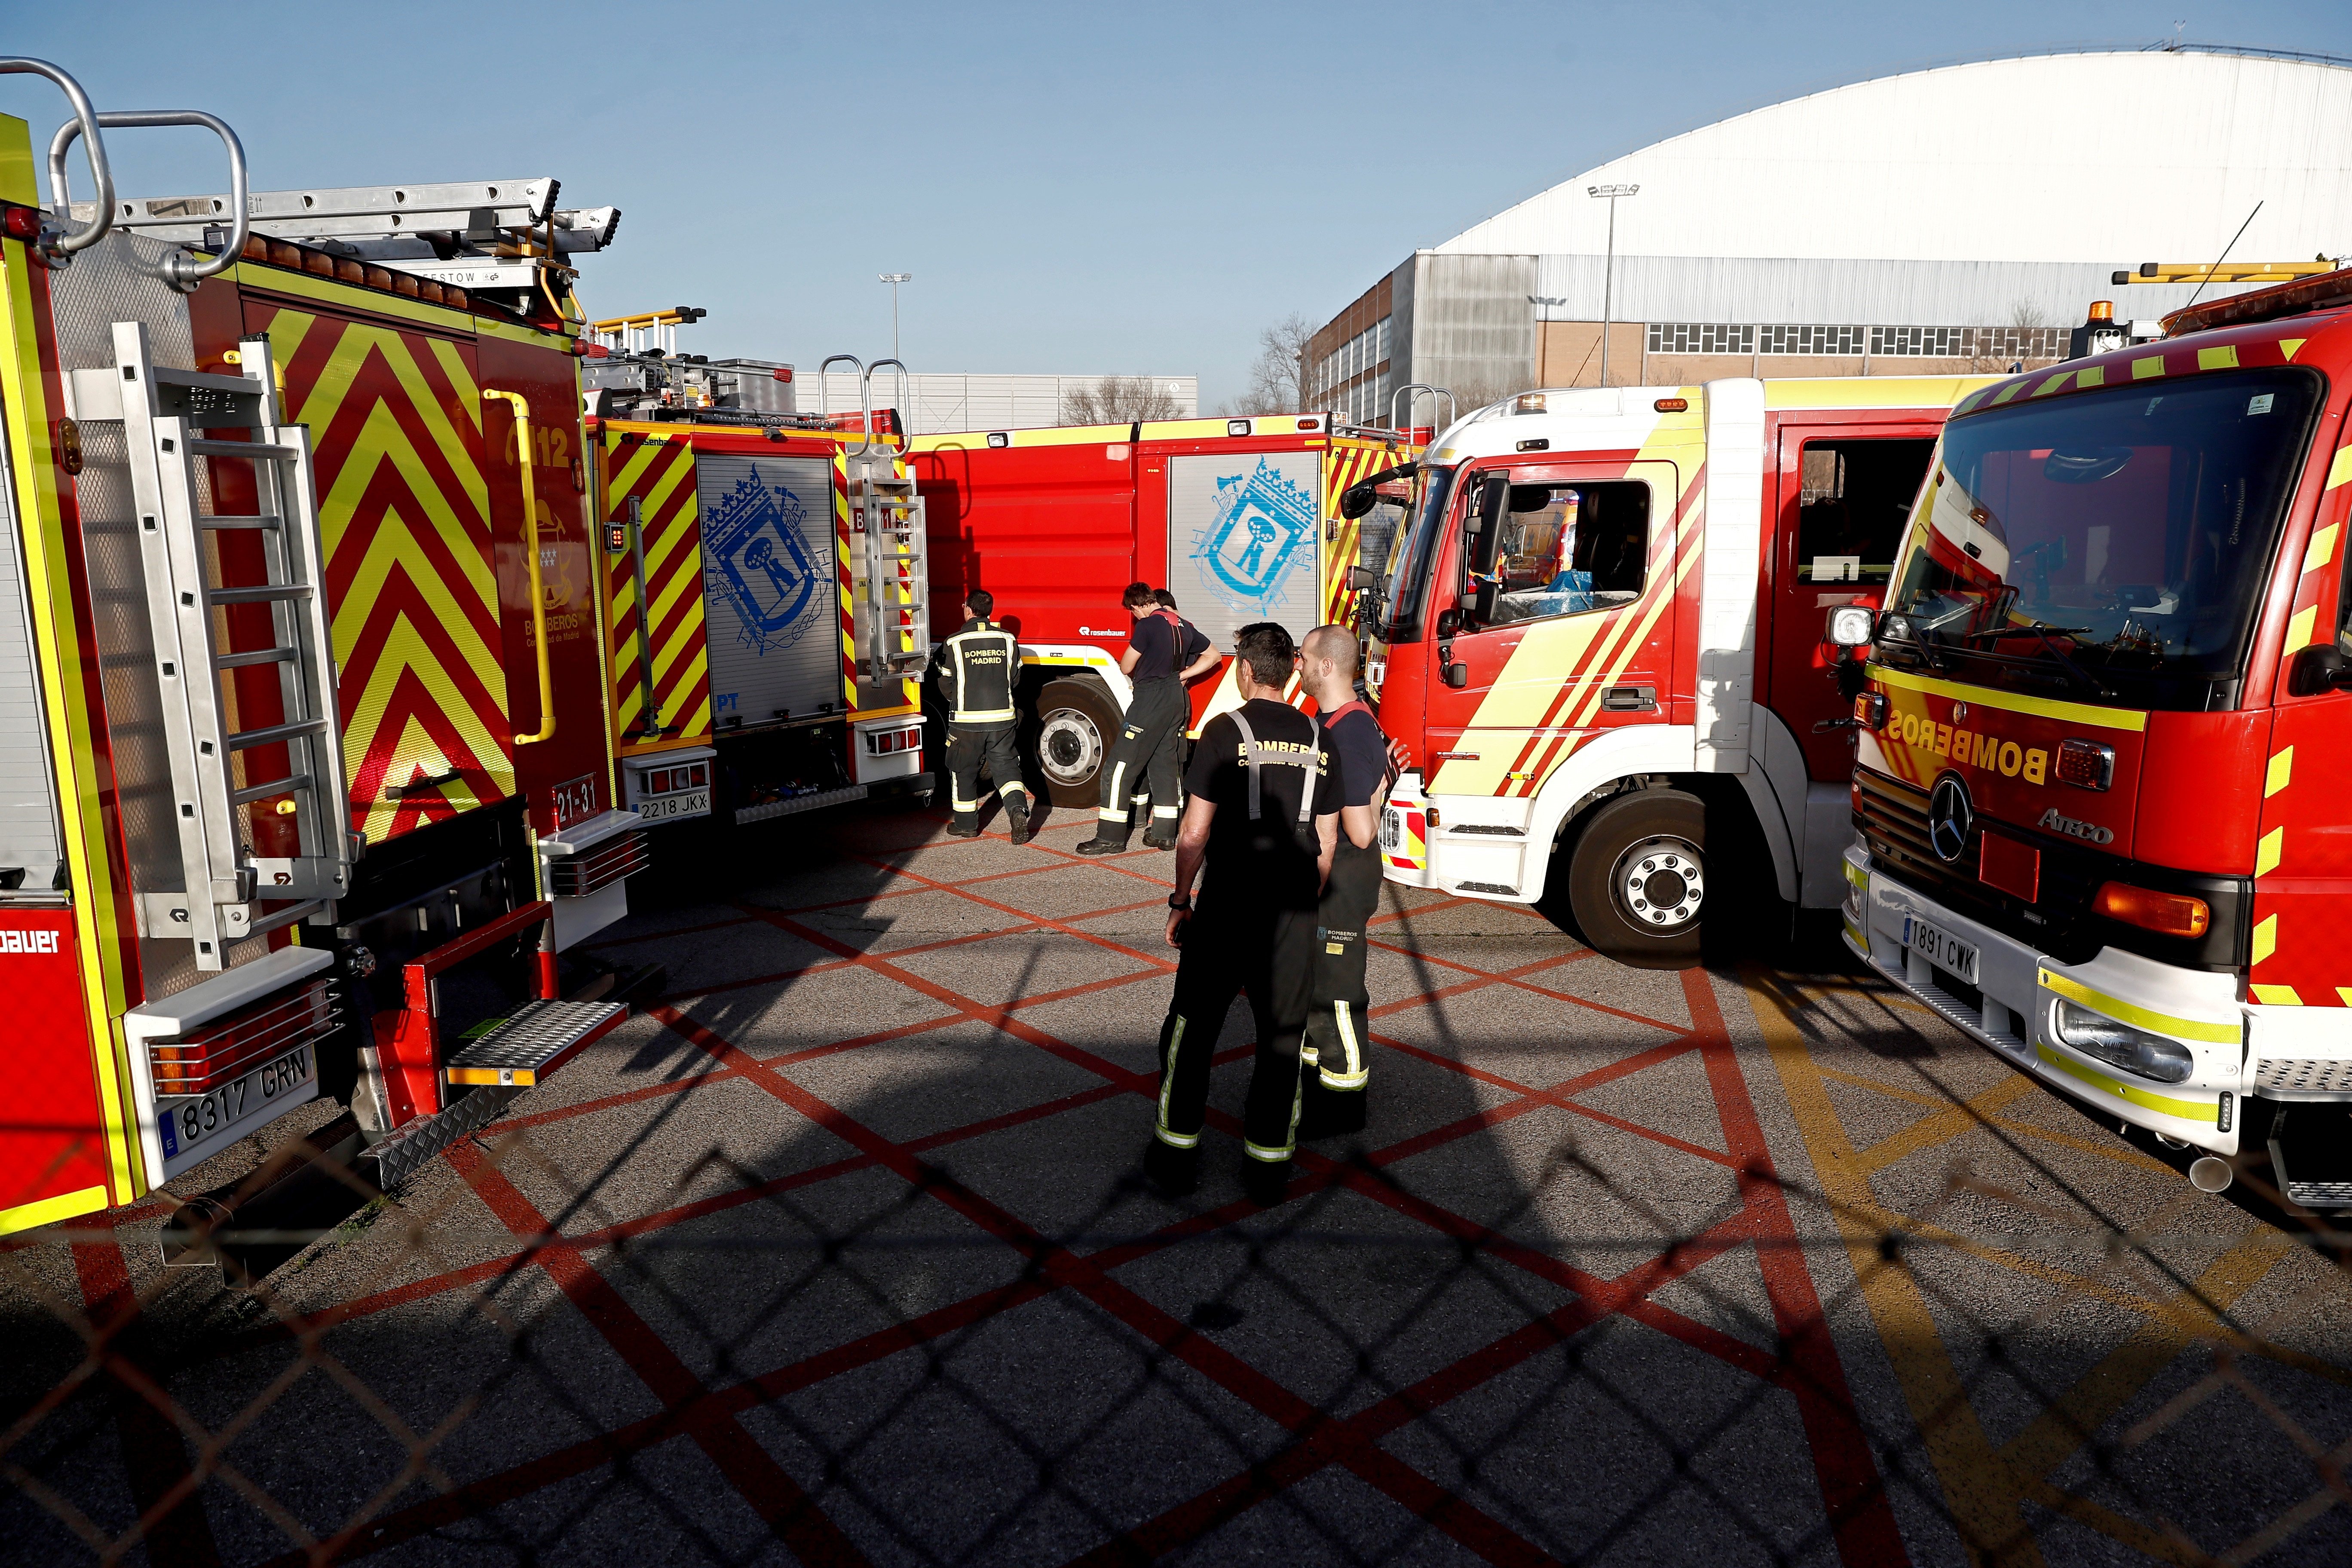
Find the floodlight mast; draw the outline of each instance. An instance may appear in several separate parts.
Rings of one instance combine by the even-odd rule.
[[[1640,188],[1639,184],[1611,184],[1588,186],[1588,195],[1609,201],[1608,237],[1604,263],[1604,301],[1601,327],[1601,385],[1609,385],[1609,338],[1613,292],[1613,237],[1615,207],[1618,199],[1635,195]]]

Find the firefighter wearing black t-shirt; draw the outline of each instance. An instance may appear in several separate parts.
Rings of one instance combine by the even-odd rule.
[[[1310,1139],[1360,1131],[1365,1127],[1370,1067],[1363,1030],[1369,999],[1366,984],[1366,928],[1378,907],[1383,874],[1377,839],[1379,814],[1393,775],[1388,742],[1370,710],[1355,694],[1361,649],[1353,633],[1335,624],[1311,631],[1301,648],[1301,687],[1315,700],[1339,777],[1342,824],[1318,911],[1314,978],[1303,1051],[1302,1137]]]
[[[1015,737],[1017,716],[1013,695],[1020,669],[1020,649],[1013,633],[992,622],[992,595],[977,589],[966,597],[968,621],[932,653],[931,668],[949,710],[947,759],[951,797],[950,836],[973,838],[979,833],[980,774],[985,766],[1003,801],[1013,844],[1024,843],[1031,831],[1028,791],[1021,777]]]
[[[1188,801],[1180,830],[1167,941],[1181,952],[1171,1003],[1160,1034],[1161,1082],[1145,1173],[1164,1191],[1183,1192],[1194,1186],[1215,1043],[1234,997],[1246,990],[1256,1026],[1255,1061],[1244,1113],[1246,1190],[1260,1204],[1279,1203],[1286,1189],[1300,1111],[1300,1047],[1311,988],[1318,901],[1340,827],[1336,773],[1316,721],[1279,700],[1296,664],[1296,649],[1284,627],[1262,622],[1237,636],[1234,679],[1244,704],[1205,724],[1186,773]],[[1206,861],[1197,912],[1191,891]]]
[[[1216,654],[1202,638],[1203,651],[1188,664],[1183,658],[1184,643],[1180,618],[1159,605],[1149,584],[1130,583],[1121,598],[1134,623],[1120,663],[1133,688],[1123,725],[1102,764],[1102,794],[1096,836],[1076,847],[1085,856],[1124,852],[1130,830],[1133,785],[1149,781],[1150,796],[1167,811],[1144,836],[1147,847],[1162,849],[1173,847],[1180,776],[1179,759],[1189,708],[1184,681],[1214,664]]]

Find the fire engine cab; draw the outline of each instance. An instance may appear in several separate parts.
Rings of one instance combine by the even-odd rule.
[[[2352,384],[2352,272],[2337,271],[2176,311],[2161,341],[2127,344],[1972,393],[1955,408],[1913,509],[1882,618],[1852,633],[1871,645],[1852,801],[1860,840],[1846,852],[1848,941],[1872,965],[2026,1073],[2108,1118],[2202,1152],[2189,1173],[2210,1191],[2231,1182],[2230,1156],[2267,1141],[2276,1183],[2293,1203],[2352,1205],[2352,981],[2344,942],[2352,859],[2352,631],[2343,586],[2352,462],[2343,426]]]
[[[1390,879],[1472,897],[1530,904],[1560,888],[1587,942],[1621,963],[1670,968],[1696,962],[1706,921],[1757,891],[1796,908],[1835,908],[1853,746],[1847,710],[1860,672],[1823,640],[1833,614],[1876,602],[1946,410],[1979,382],[1957,378],[1757,381],[1744,377],[1696,386],[1532,391],[1475,412],[1445,430],[1412,474],[1413,496],[1370,618],[1366,672],[1384,729],[1415,758],[1383,812],[1383,851]]]

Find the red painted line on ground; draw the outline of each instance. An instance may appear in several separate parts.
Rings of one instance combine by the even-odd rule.
[[[732,1415],[693,1424],[688,1435],[763,1521],[804,1563],[865,1565],[866,1558]],[[531,1257],[604,1339],[666,1407],[674,1410],[708,1398],[709,1392],[626,1300],[576,1247],[559,1240],[534,1247]],[[450,1163],[502,1223],[520,1239],[542,1238],[552,1229],[546,1216],[475,1146],[462,1141],[446,1152]]]
[[[89,1353],[102,1358],[108,1396],[138,1521],[134,1534],[143,1536],[150,1561],[162,1568],[212,1568],[222,1562],[198,1489],[206,1479],[191,1466],[180,1426],[178,1406],[148,1369],[142,1311],[117,1236],[110,1234],[104,1239],[72,1243],[70,1252],[89,1320],[99,1336]]]
[[[1684,988],[1728,1148],[1749,1164],[1740,1182],[1761,1221],[1758,1258],[1786,1362],[1794,1375],[1785,1382],[1799,1405],[1825,1509],[1843,1561],[1855,1566],[1908,1563],[1907,1554],[1853,1399],[1759,1121],[1706,970],[1683,971]]]

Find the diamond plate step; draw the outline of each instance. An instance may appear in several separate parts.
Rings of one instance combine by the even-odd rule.
[[[445,1061],[445,1076],[448,1084],[506,1088],[532,1086],[579,1049],[614,1027],[627,1014],[626,1006],[615,1003],[534,1000],[524,1004],[509,1017],[471,1034]]]

